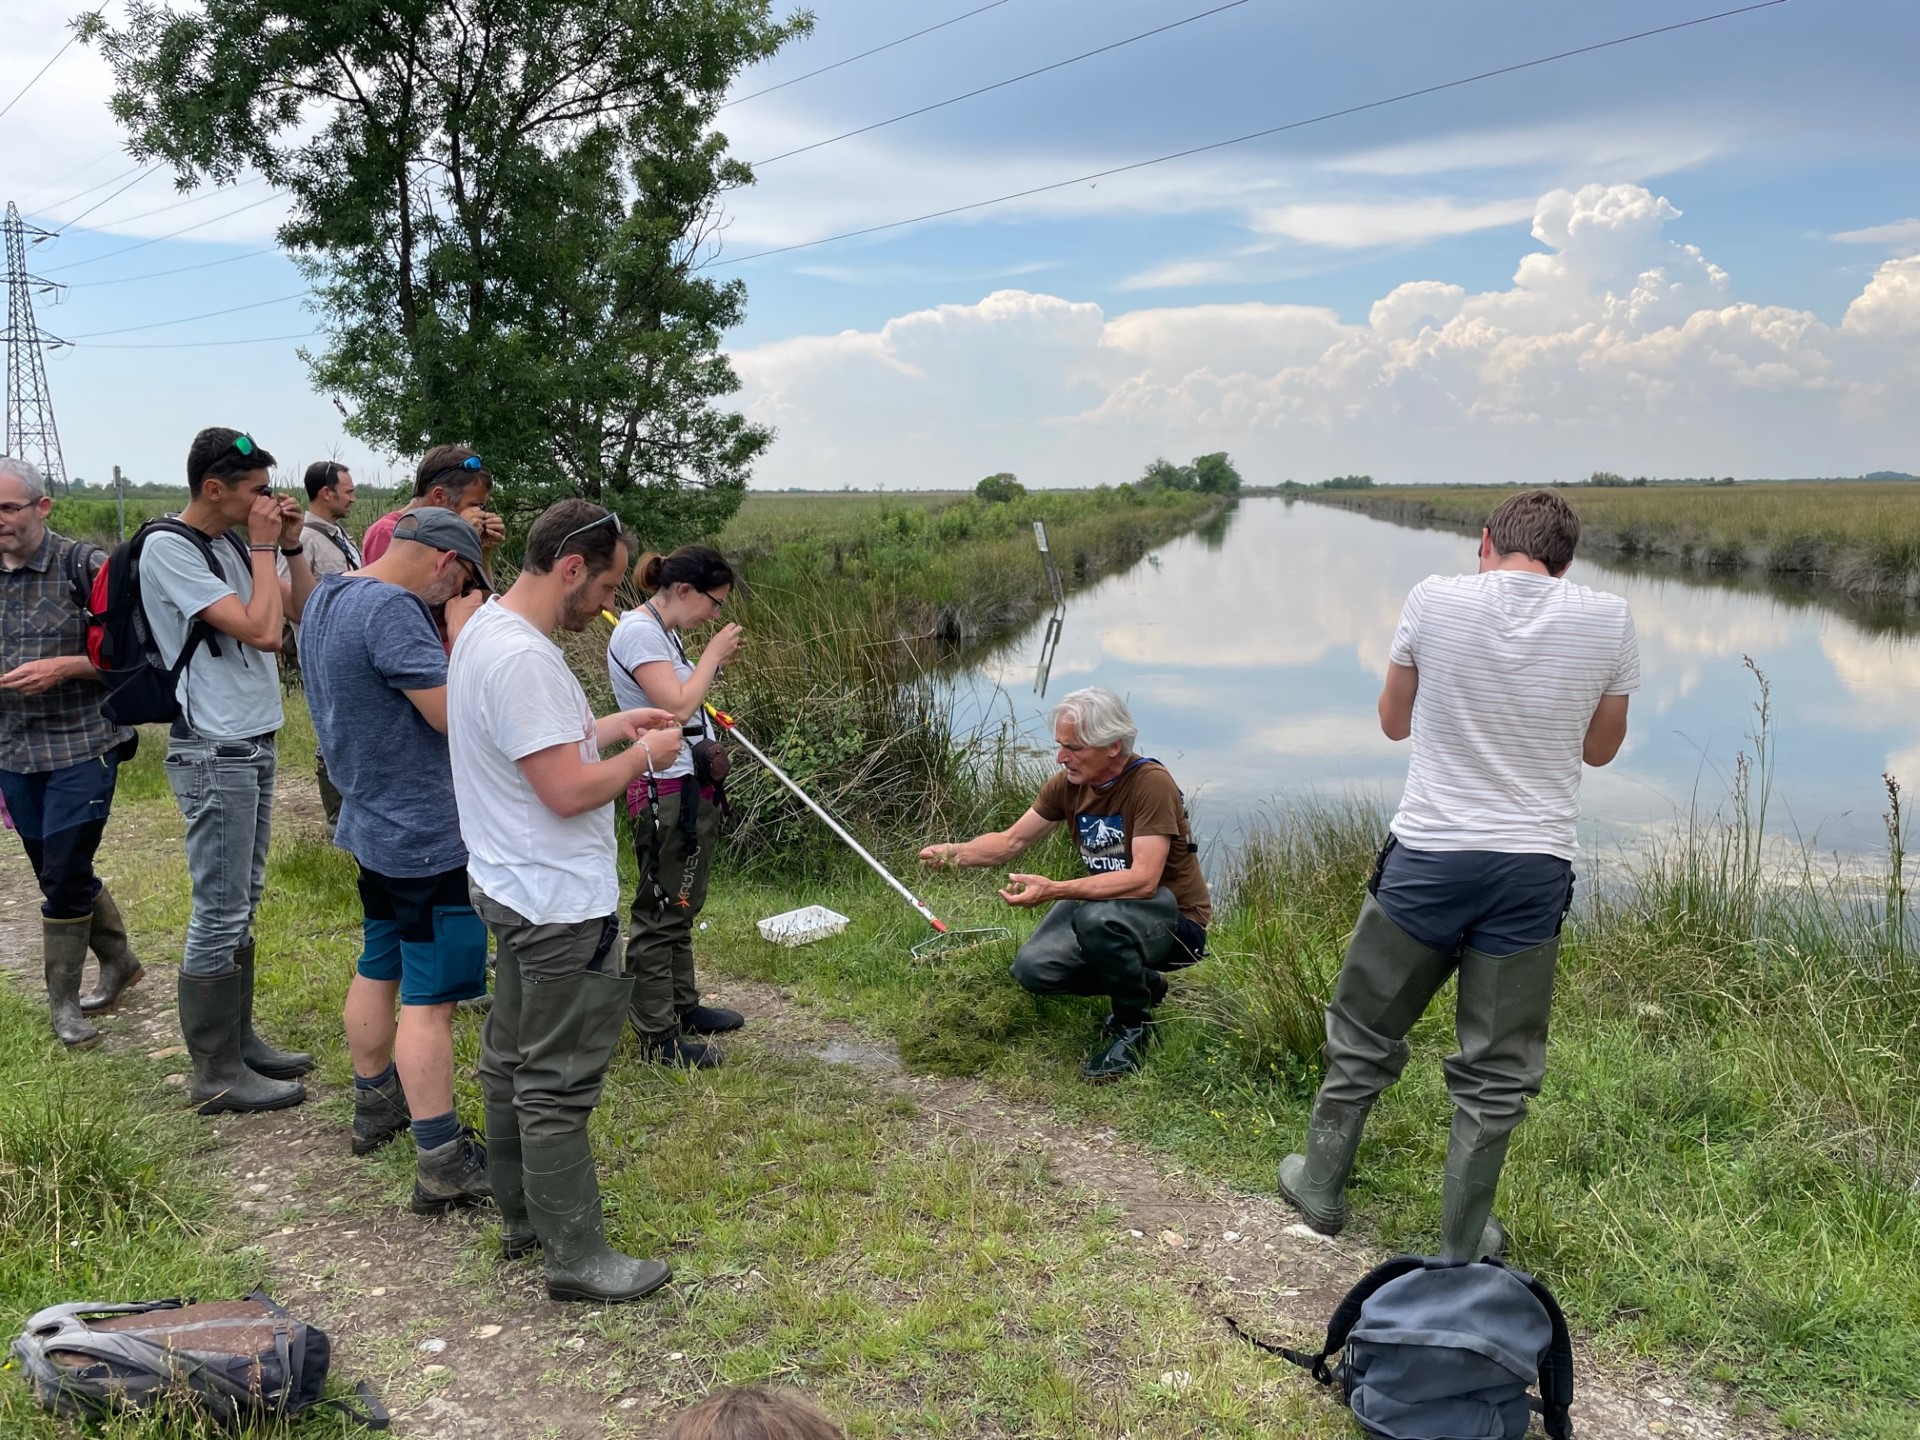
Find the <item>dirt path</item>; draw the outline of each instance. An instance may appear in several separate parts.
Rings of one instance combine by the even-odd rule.
[[[406,1212],[397,1169],[351,1159],[347,1145],[348,1104],[338,1087],[314,1086],[315,1099],[293,1111],[210,1122],[220,1146],[207,1161],[224,1173],[241,1237],[265,1248],[274,1293],[337,1336],[337,1373],[372,1380],[394,1412],[394,1434],[462,1440],[507,1434],[537,1440],[656,1435],[664,1415],[699,1391],[699,1379],[663,1355],[644,1386],[598,1383],[616,1353],[588,1308],[548,1302],[535,1264],[504,1266],[493,1262],[490,1212],[426,1222]],[[775,987],[735,983],[712,993],[751,1017],[737,1049],[749,1063],[756,1050],[859,1070],[871,1083],[913,1099],[916,1129],[930,1146],[952,1136],[1044,1158],[1071,1208],[1107,1216],[1214,1316],[1230,1314],[1258,1333],[1298,1344],[1315,1338],[1340,1294],[1378,1256],[1355,1244],[1315,1237],[1273,1198],[1232,1191],[1101,1131],[1065,1126],[1039,1107],[1010,1102],[974,1082],[910,1076],[890,1046],[818,1016]],[[1672,1382],[1607,1363],[1582,1350],[1576,1423],[1581,1437],[1754,1436],[1765,1428],[1680,1396]],[[173,968],[147,956],[149,978],[103,1026],[109,1046],[153,1060],[171,1087],[186,1081],[172,997]],[[0,870],[0,958],[23,990],[38,992],[38,896],[20,852],[8,845]]]

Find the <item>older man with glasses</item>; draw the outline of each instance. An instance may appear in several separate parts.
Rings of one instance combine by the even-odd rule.
[[[124,989],[143,976],[115,902],[94,871],[94,860],[110,811],[119,760],[133,749],[135,732],[107,721],[99,713],[103,690],[85,651],[89,591],[105,556],[97,547],[56,534],[46,523],[52,504],[37,469],[24,461],[0,456],[0,790],[43,893],[43,965],[55,1035],[70,1049],[97,1044],[100,1032],[85,1016],[111,1009]],[[100,958],[100,984],[84,997],[79,990],[89,947]]]
[[[365,1155],[410,1128],[416,1148],[415,1213],[436,1214],[490,1198],[485,1151],[458,1122],[454,1104],[452,1019],[455,1006],[486,991],[486,931],[470,901],[466,848],[460,838],[447,739],[447,659],[430,608],[443,605],[447,629],[455,638],[491,590],[478,534],[468,522],[442,509],[407,513],[381,558],[355,571],[324,577],[307,605],[302,636],[313,721],[321,748],[344,797],[335,842],[355,856],[365,944],[343,1010],[354,1077],[353,1153]]]
[[[1011,861],[1069,818],[1087,874],[1064,882],[1029,873],[1010,873],[1000,897],[1013,907],[1052,906],[1016,955],[1012,975],[1030,993],[1109,996],[1113,1009],[1104,1022],[1101,1046],[1082,1068],[1083,1079],[1099,1085],[1138,1071],[1153,1040],[1152,1012],[1168,992],[1163,972],[1193,963],[1204,955],[1212,899],[1200,867],[1182,792],[1160,761],[1134,753],[1138,727],[1118,694],[1091,686],[1066,695],[1052,712],[1058,772],[1043,785],[1031,808],[1012,827],[964,842],[929,845],[919,858],[934,868],[997,866]]]

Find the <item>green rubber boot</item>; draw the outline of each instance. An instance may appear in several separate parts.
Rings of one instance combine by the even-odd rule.
[[[256,941],[251,937],[235,951],[234,963],[242,979],[242,1057],[247,1065],[260,1074],[279,1080],[295,1080],[312,1070],[314,1062],[310,1053],[283,1051],[271,1045],[257,1035],[253,1027],[255,982]]]
[[[500,1213],[501,1253],[504,1260],[517,1260],[541,1248],[528,1212],[523,1167],[523,1153],[516,1112],[512,1108],[487,1105],[484,1109],[484,1131],[494,1202]]]
[[[81,1012],[91,1015],[113,1010],[125,991],[144,978],[144,968],[133,953],[124,921],[111,895],[103,884],[94,900],[89,944],[99,961],[99,973],[96,987],[80,997]]]
[[[1503,1258],[1507,1232],[1492,1216],[1498,1184],[1511,1137],[1510,1133],[1476,1142],[1462,1131],[1471,1129],[1457,1114],[1451,1132],[1443,1189],[1440,1258],[1457,1263]]]
[[[82,1013],[80,986],[89,942],[90,916],[66,919],[43,918],[43,965],[53,1032],[68,1049],[92,1048],[101,1038],[100,1032]]]
[[[609,1245],[605,1236],[603,1210],[589,1139],[584,1129],[549,1140],[522,1143],[522,1162],[527,1209],[545,1252],[547,1289],[551,1300],[619,1303],[639,1299],[660,1289],[672,1279],[669,1267],[661,1261],[628,1256]]]
[[[182,973],[178,980],[178,1010],[181,1029],[194,1065],[188,1094],[202,1115],[275,1110],[301,1103],[307,1097],[304,1087],[296,1081],[274,1080],[253,1070],[242,1058],[242,977],[237,967],[218,975],[199,977]]]
[[[1342,1231],[1349,1215],[1344,1194],[1370,1108],[1323,1099],[1317,1099],[1310,1123],[1306,1154],[1289,1154],[1279,1165],[1278,1188],[1282,1198],[1299,1211],[1315,1232],[1333,1237]]]

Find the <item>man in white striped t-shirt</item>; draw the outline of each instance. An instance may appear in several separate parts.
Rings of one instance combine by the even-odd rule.
[[[1506,1235],[1491,1213],[1509,1139],[1541,1085],[1559,934],[1572,894],[1581,765],[1610,763],[1626,736],[1628,695],[1639,686],[1638,640],[1624,599],[1565,581],[1579,536],[1579,518],[1559,494],[1539,489],[1514,495],[1497,508],[1483,531],[1477,576],[1431,576],[1412,590],[1394,638],[1378,715],[1389,739],[1413,739],[1407,779],[1326,1012],[1326,1075],[1315,1102],[1305,1154],[1288,1155],[1280,1167],[1279,1190],[1321,1234],[1336,1234],[1347,1218],[1344,1191],[1368,1112],[1408,1061],[1406,1036],[1449,976],[1457,973],[1456,1028],[1459,1050],[1443,1062],[1455,1108],[1443,1189],[1441,1255],[1461,1261],[1502,1253]]]

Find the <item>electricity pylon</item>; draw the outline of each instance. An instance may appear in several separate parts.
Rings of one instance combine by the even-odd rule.
[[[7,266],[7,322],[3,337],[6,348],[6,385],[4,439],[0,441],[0,453],[35,464],[45,478],[51,493],[64,493],[68,483],[44,364],[43,349],[57,348],[66,343],[37,327],[31,292],[35,285],[52,294],[59,286],[29,275],[26,263],[26,247],[54,234],[23,223],[16,205],[9,201],[4,224]]]

